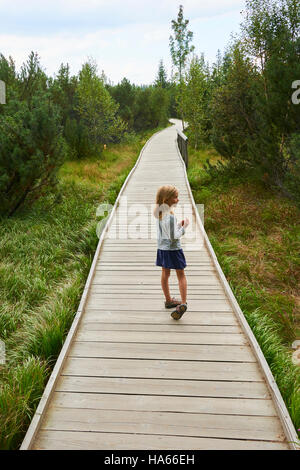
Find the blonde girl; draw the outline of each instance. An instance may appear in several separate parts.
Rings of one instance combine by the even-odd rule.
[[[172,318],[176,320],[180,319],[187,309],[187,283],[184,270],[186,266],[186,260],[180,242],[180,237],[184,234],[189,222],[188,218],[178,223],[175,215],[173,211],[179,201],[178,197],[179,193],[177,187],[170,185],[164,185],[157,190],[156,199],[156,205],[153,213],[157,220],[157,251],[156,266],[162,266],[161,284],[165,297],[165,308],[176,308],[171,314]],[[175,269],[177,275],[181,300],[176,299],[170,295],[169,285],[170,269]]]

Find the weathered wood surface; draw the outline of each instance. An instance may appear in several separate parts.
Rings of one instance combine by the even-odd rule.
[[[79,308],[72,327],[33,420],[22,445],[23,449],[288,449],[296,447],[288,442],[295,434],[281,397],[259,349],[232,299],[232,294],[223,279],[198,217],[193,212],[193,202],[183,163],[177,148],[175,126],[157,134],[148,142],[122,189],[107,227],[107,232],[102,234]],[[187,259],[188,310],[178,323],[170,317],[170,310],[164,309],[164,300],[160,285],[160,268],[155,266],[156,252],[156,232],[153,228],[153,211],[157,187],[165,183],[175,184],[179,190],[179,204],[190,206],[192,216],[191,225],[181,242]],[[129,230],[135,219],[134,214],[126,215],[123,210],[133,203],[143,205],[149,212],[142,215],[139,230],[148,232],[145,238],[130,237]],[[179,296],[176,274],[172,271],[170,281],[171,295]],[[118,238],[104,236],[118,231]]]

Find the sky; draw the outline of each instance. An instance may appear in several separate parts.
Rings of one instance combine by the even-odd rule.
[[[244,0],[73,0],[0,0],[0,51],[7,59],[10,55],[14,60],[18,69],[26,61],[31,51],[37,52],[40,58],[40,62],[47,75],[55,77],[61,64],[69,64],[71,74],[76,75],[84,63],[91,58],[97,63],[99,76],[103,70],[110,83],[117,84],[125,77],[137,85],[153,83],[157,75],[160,60],[162,59],[170,79],[171,73],[171,61],[169,45],[169,38],[172,33],[171,20],[177,18],[180,3],[182,5],[184,18],[189,20],[188,28],[193,32],[193,43],[197,55],[204,53],[205,60],[211,64],[215,61],[218,48],[222,54],[230,42],[231,34],[239,34],[242,18],[241,12],[245,7]]]

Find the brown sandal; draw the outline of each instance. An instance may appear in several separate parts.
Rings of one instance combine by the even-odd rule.
[[[187,304],[181,304],[175,308],[177,309],[171,313],[171,317],[175,320],[179,320],[186,311],[187,309]]]
[[[165,308],[172,308],[176,307],[176,306],[181,304],[181,301],[177,300],[176,298],[172,297],[171,301],[167,302],[166,300],[165,303]]]

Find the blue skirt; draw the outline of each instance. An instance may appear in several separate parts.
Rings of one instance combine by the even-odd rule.
[[[171,269],[184,269],[186,266],[186,260],[182,249],[176,250],[165,250],[157,249],[156,267],[157,266],[159,266]]]

